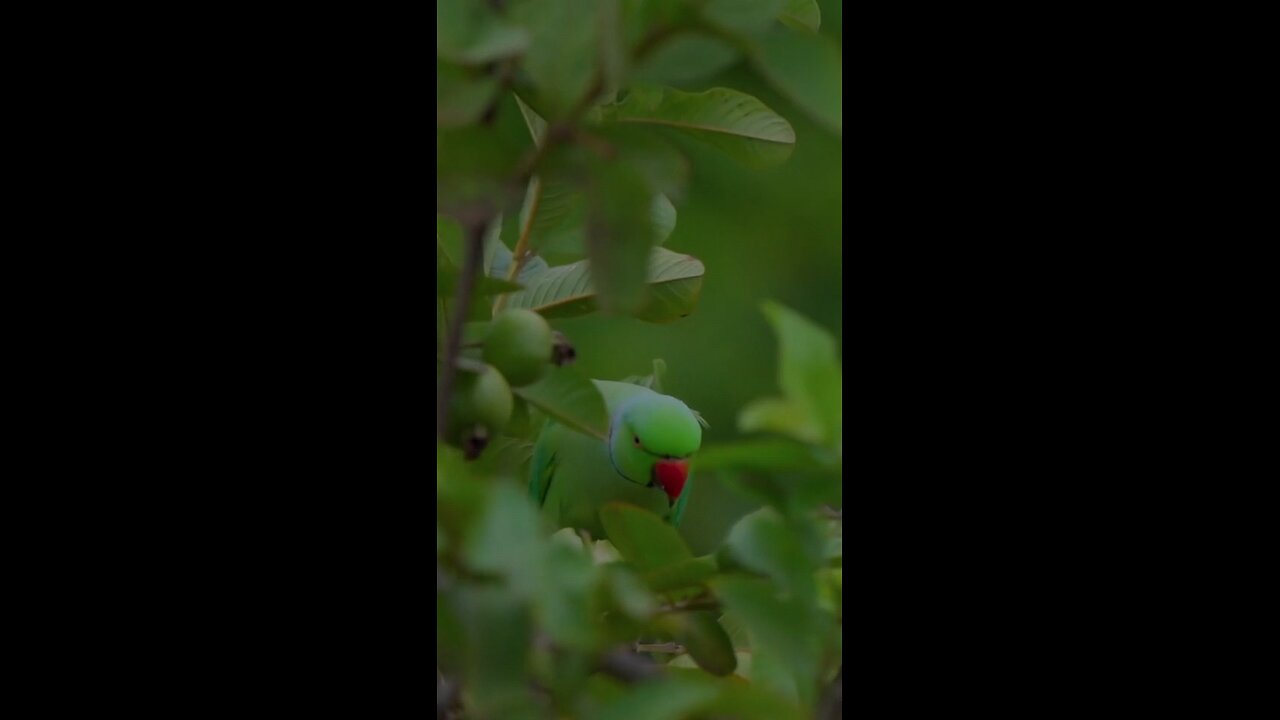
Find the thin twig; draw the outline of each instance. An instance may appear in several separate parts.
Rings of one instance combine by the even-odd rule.
[[[642,644],[637,642],[633,646],[634,651],[638,653],[647,652],[673,654],[682,654],[686,652],[685,647],[679,644],[672,642],[653,644]]]
[[[715,598],[705,595],[686,600],[664,605],[659,608],[659,612],[677,612],[720,609],[720,603]]]
[[[532,254],[527,247],[532,227],[541,203],[542,191],[541,179],[535,176],[531,180],[531,191],[532,201],[512,256],[512,262],[506,278],[508,282],[515,282],[527,259]],[[492,315],[496,316],[504,307],[510,293],[501,293],[494,303]]]
[[[448,328],[445,357],[437,393],[437,439],[445,440],[451,396],[457,371],[456,362],[461,350],[463,328],[466,319],[481,263],[485,222],[475,222],[467,228],[466,247],[458,285],[455,293],[453,318]]]

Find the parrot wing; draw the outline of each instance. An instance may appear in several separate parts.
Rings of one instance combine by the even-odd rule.
[[[535,447],[531,463],[529,494],[531,499],[540,507],[544,504],[555,473],[556,461],[556,454],[552,444],[552,433],[542,432]]]

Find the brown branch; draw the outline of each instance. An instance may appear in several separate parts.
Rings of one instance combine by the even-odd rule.
[[[542,182],[537,176],[531,178],[532,188],[532,201],[512,256],[512,262],[506,278],[508,282],[515,282],[526,261],[532,254],[528,248],[529,237],[541,203],[542,193]],[[501,293],[494,303],[492,313],[495,317],[504,307],[510,293]]]
[[[655,653],[678,654],[682,654],[686,652],[685,647],[677,643],[671,642],[655,644],[643,644],[638,642],[633,645],[634,651],[638,653],[651,652]]]
[[[456,362],[461,350],[463,327],[465,323],[481,263],[485,222],[475,222],[467,228],[466,246],[461,273],[455,294],[453,319],[448,328],[444,365],[442,369],[437,392],[437,439],[445,440],[451,398],[457,371]]]

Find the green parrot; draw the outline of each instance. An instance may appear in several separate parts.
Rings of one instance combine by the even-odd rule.
[[[631,383],[593,380],[604,397],[610,421],[607,442],[572,430],[549,420],[536,441],[531,466],[530,495],[557,528],[569,527],[587,531],[594,538],[607,538],[597,512],[609,501],[622,501],[654,511],[677,527],[689,497],[689,457],[700,448],[703,418],[677,399]]]

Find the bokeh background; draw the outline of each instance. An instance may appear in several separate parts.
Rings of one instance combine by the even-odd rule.
[[[792,123],[797,137],[793,157],[781,166],[764,170],[747,169],[716,150],[691,141],[680,144],[692,164],[686,197],[675,201],[679,220],[665,247],[701,258],[707,269],[697,312],[670,325],[656,325],[629,318],[598,314],[551,322],[566,333],[579,350],[577,367],[592,378],[611,379],[650,373],[652,358],[664,358],[668,367],[664,390],[701,412],[711,425],[704,435],[704,445],[740,438],[735,425],[738,411],[754,398],[777,394],[777,342],[759,306],[763,299],[779,300],[832,332],[842,357],[842,138],[819,124],[756,77],[743,62],[718,75],[688,83],[687,90],[721,86],[737,89],[757,97]],[[713,551],[735,520],[758,506],[719,483],[715,476],[700,476],[694,479],[693,492],[681,530],[695,554]],[[842,43],[841,4],[837,1],[821,2],[822,33]]]

